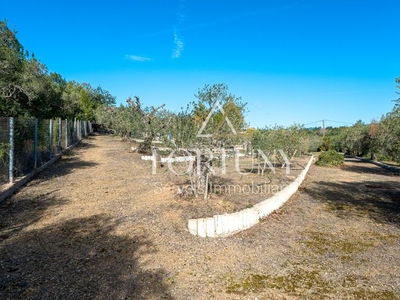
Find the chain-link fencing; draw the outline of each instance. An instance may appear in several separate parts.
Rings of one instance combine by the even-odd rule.
[[[1,117],[0,118],[0,185],[4,184],[9,182],[8,169],[9,171],[9,161],[8,157],[9,149],[9,118]]]
[[[87,121],[54,119],[50,120],[40,120],[32,118],[3,118],[0,118],[0,185],[12,182],[18,177],[26,175],[47,162],[73,144],[85,137],[92,132],[92,128],[91,123]]]

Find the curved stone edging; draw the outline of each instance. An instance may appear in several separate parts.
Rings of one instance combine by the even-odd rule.
[[[374,164],[380,167],[385,169],[396,173],[400,173],[400,169],[397,167],[391,166],[378,161],[364,158],[355,156],[353,156],[357,159],[361,161],[362,161]]]
[[[219,237],[228,236],[240,231],[247,229],[258,223],[263,218],[279,208],[295,193],[305,177],[313,161],[314,157],[312,155],[305,168],[296,179],[285,188],[271,197],[249,208],[231,214],[217,215],[208,218],[192,219],[188,220],[188,227],[190,234],[202,237]]]

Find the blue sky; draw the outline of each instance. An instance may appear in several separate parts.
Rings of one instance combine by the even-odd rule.
[[[176,111],[195,99],[194,94],[206,84],[226,83],[232,93],[248,103],[246,119],[254,128],[277,124],[286,126],[295,123],[307,124],[323,119],[344,123],[326,122],[326,126],[336,126],[346,123],[354,123],[360,119],[366,122],[379,118],[394,107],[392,100],[398,98],[395,77],[400,77],[400,69],[398,20],[400,13],[400,1],[344,0],[298,0],[264,1],[188,0],[106,1],[40,1],[5,1],[0,7],[0,19],[7,19],[9,27],[18,31],[17,36],[20,42],[52,71],[59,73],[66,79],[89,83],[93,86],[101,86],[117,97],[117,103],[124,103],[128,96],[138,95],[146,106],[164,104],[169,110]]]

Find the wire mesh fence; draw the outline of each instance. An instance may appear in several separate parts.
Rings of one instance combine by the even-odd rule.
[[[9,123],[8,118],[0,117],[0,185],[8,182],[9,181],[8,174],[9,167],[8,162],[9,162],[8,158],[9,148]]]
[[[87,121],[54,119],[48,120],[40,120],[32,118],[3,118],[0,118],[0,185],[13,182],[15,177],[20,177],[26,175],[47,162],[67,148],[92,132],[91,123]]]

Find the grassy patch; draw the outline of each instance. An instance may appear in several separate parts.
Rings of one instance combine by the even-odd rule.
[[[387,300],[400,299],[400,296],[392,291],[386,291],[388,290],[380,291],[372,291],[363,289],[359,289],[359,290],[353,292],[352,295],[356,299],[367,299],[376,300],[374,299]]]
[[[322,270],[307,270],[302,268],[298,268],[289,272],[285,275],[252,274],[239,280],[230,277],[226,289],[226,293],[230,294],[245,295],[251,293],[261,293],[270,290],[278,290],[292,296],[310,297],[313,299],[321,298],[323,296],[334,296],[339,294],[347,299],[400,299],[396,293],[390,290],[368,290],[359,286],[364,285],[369,281],[365,277],[354,275],[348,275],[339,281],[333,282],[324,278]]]
[[[309,250],[310,249],[314,254],[323,255],[330,253],[336,254],[336,256],[340,257],[342,261],[351,261],[351,255],[364,252],[368,249],[384,242],[387,243],[393,243],[398,237],[398,236],[387,234],[383,234],[376,232],[369,232],[354,236],[345,239],[337,235],[331,233],[312,231],[304,231],[305,237],[305,241],[303,242]]]
[[[239,281],[231,279],[226,289],[227,293],[241,294],[254,293],[258,293],[268,289],[274,289],[282,291],[291,295],[302,295],[306,293],[310,295],[317,295],[330,293],[334,289],[334,285],[329,281],[323,279],[319,271],[313,270],[297,269],[290,272],[286,275],[274,275],[252,274],[245,278]]]
[[[351,260],[351,255],[355,253],[359,253],[363,252],[367,249],[376,245],[376,242],[372,240],[368,240],[357,237],[354,237],[350,239],[343,239],[338,237],[331,233],[324,233],[313,231],[305,231],[306,239],[304,243],[312,252],[318,255],[324,255],[329,253],[333,253],[340,257],[341,257],[342,261],[347,261]]]
[[[361,263],[361,261],[353,261],[354,254],[362,253],[379,244],[393,241],[399,237],[392,235],[387,235],[375,232],[369,232],[355,236],[350,236],[340,233],[336,234],[323,232],[311,231],[303,231],[304,238],[302,243],[306,246],[302,251],[312,251],[311,261],[292,262],[282,267],[287,270],[284,275],[262,274],[251,274],[239,279],[227,276],[226,293],[230,294],[245,295],[253,293],[260,293],[270,290],[277,290],[291,296],[313,297],[321,297],[321,295],[329,295],[333,297],[339,293],[343,296],[353,299],[398,299],[393,291],[389,290],[369,290],[365,288],[369,283],[369,278],[353,274],[349,274],[338,278],[333,275],[335,271],[332,265],[351,262],[353,264]],[[326,264],[325,258],[327,254],[332,256],[334,260]],[[319,259],[323,259],[325,263],[321,264]]]

